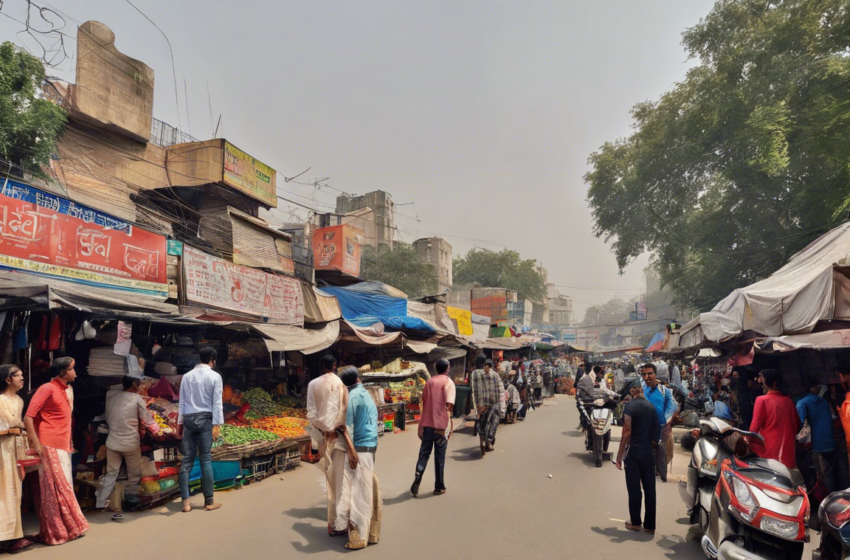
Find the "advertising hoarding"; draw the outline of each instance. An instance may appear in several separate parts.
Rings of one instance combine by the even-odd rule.
[[[352,276],[359,276],[360,268],[361,247],[357,237],[357,231],[345,224],[315,229],[312,239],[314,255],[314,266],[316,270],[336,270]]]
[[[107,287],[143,293],[164,298],[168,297],[166,270],[166,238],[135,226],[109,215],[24,184],[9,180],[4,182],[0,194],[0,266],[100,287]]]
[[[231,263],[207,254],[188,246],[183,247],[183,262],[185,274],[185,291],[187,303],[204,305],[262,318],[270,323],[294,325],[303,325],[304,317],[303,297],[299,281],[291,278],[266,273],[260,270]]]

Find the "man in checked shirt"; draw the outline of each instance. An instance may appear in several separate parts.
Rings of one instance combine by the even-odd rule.
[[[492,368],[493,362],[480,355],[476,362],[477,369],[472,372],[471,380],[474,402],[478,413],[477,430],[479,434],[482,457],[488,451],[493,451],[493,447],[501,413],[500,404],[500,398],[505,390],[500,377]]]

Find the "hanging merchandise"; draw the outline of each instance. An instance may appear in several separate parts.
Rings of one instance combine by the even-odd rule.
[[[59,349],[61,345],[62,333],[62,325],[60,317],[58,315],[54,315],[51,320],[46,343],[47,343],[47,351],[55,351]]]
[[[117,337],[114,346],[114,353],[121,356],[127,356],[129,355],[132,343],[131,337],[132,333],[132,324],[121,321],[118,321],[117,330]]]
[[[14,343],[13,347],[15,351],[26,349],[29,346],[27,329],[29,320],[29,312],[25,312],[21,316],[16,329],[14,332]]]
[[[42,317],[39,333],[36,344],[37,350],[42,351],[48,351],[47,336],[49,318],[49,314]]]

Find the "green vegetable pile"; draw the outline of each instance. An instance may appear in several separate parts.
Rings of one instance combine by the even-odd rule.
[[[279,416],[283,411],[283,407],[273,401],[271,396],[267,392],[260,388],[255,388],[243,393],[243,399],[247,401],[250,405],[252,412],[262,417],[271,416]]]
[[[275,441],[280,439],[277,435],[265,430],[246,427],[233,426],[225,424],[221,426],[220,438],[213,443],[213,447],[217,447],[221,445],[232,445],[237,446],[260,441]]]

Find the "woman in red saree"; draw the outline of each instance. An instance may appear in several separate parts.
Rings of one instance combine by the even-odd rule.
[[[39,488],[36,500],[40,525],[39,540],[47,545],[59,545],[79,537],[88,530],[88,524],[82,513],[73,490],[71,462],[71,412],[73,408],[73,391],[70,385],[76,377],[74,360],[70,358],[59,358],[51,364],[50,371],[54,379],[38,388],[27,410],[25,422],[32,445],[37,451],[42,461],[39,473]]]

